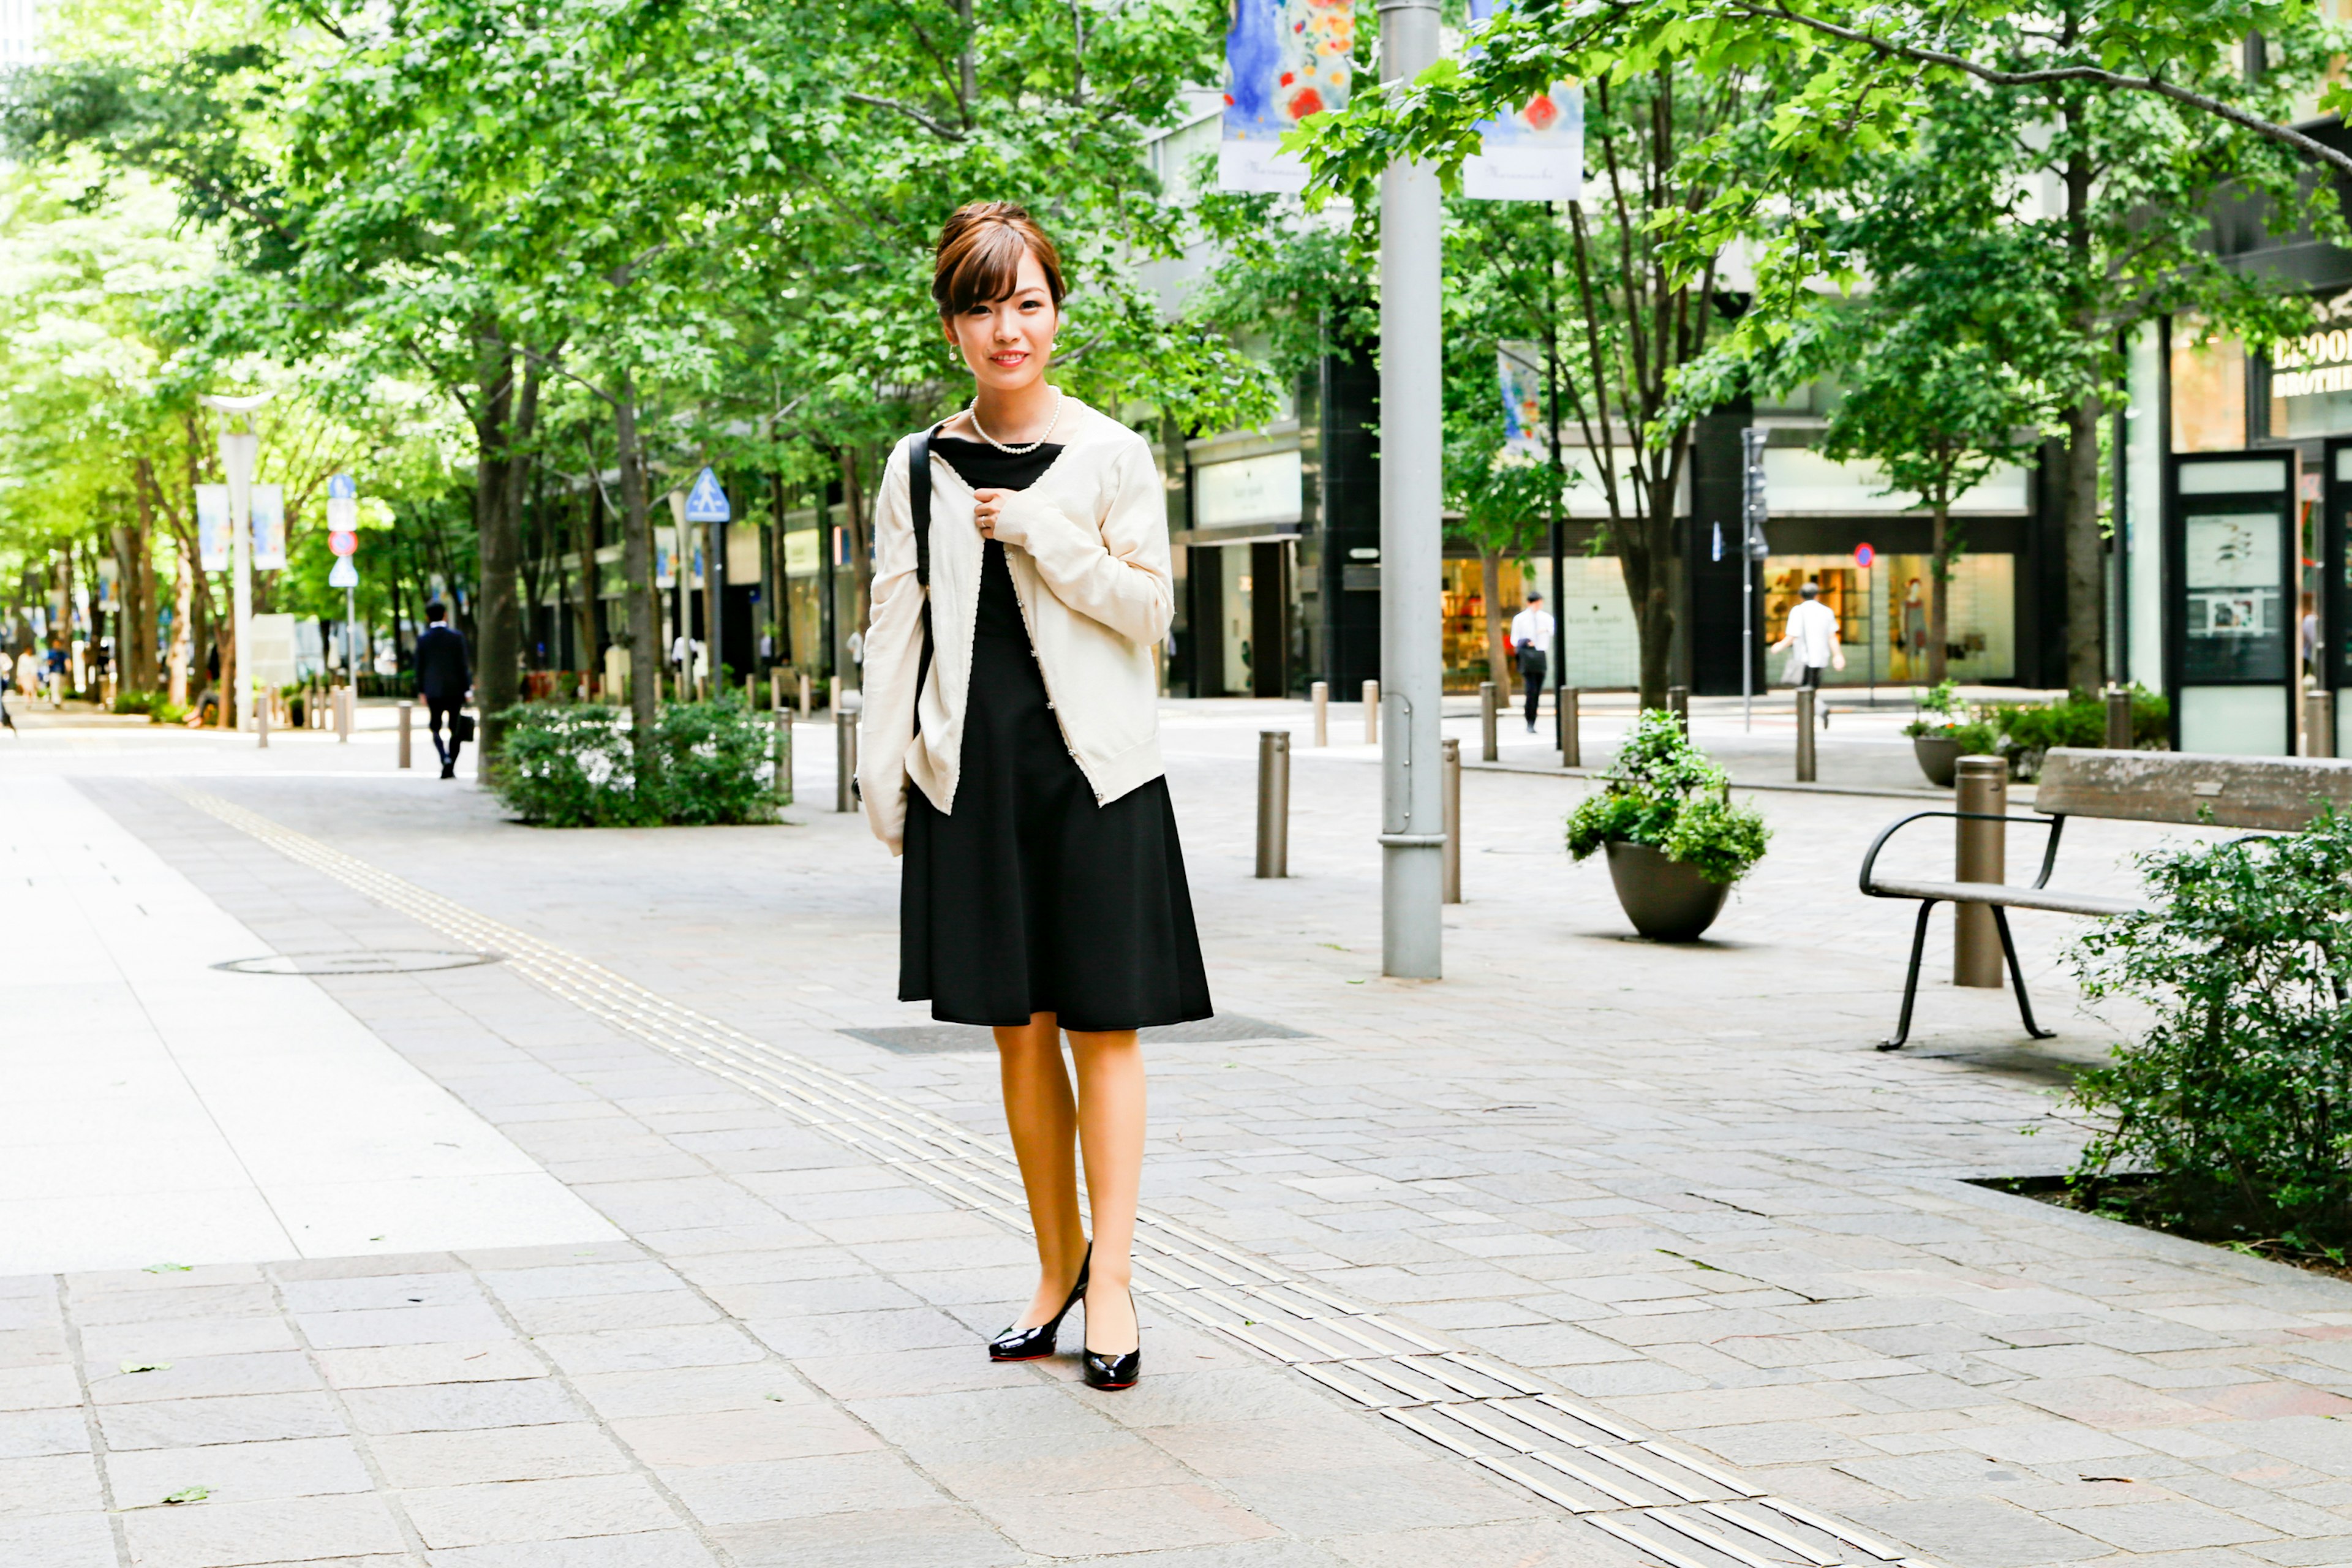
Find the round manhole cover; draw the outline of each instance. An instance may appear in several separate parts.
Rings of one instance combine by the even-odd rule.
[[[232,973],[271,975],[355,975],[418,973],[461,968],[499,962],[499,953],[444,950],[390,950],[328,952],[276,954],[222,963],[213,967]]]

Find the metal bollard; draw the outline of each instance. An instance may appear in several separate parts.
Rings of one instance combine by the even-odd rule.
[[[339,714],[340,720],[339,743],[348,743],[356,729],[356,706],[357,697],[355,686],[347,685],[341,689]]]
[[[1479,689],[1482,750],[1482,761],[1491,763],[1498,760],[1497,712],[1498,705],[1498,688],[1496,682],[1481,682]]]
[[[785,707],[782,693],[782,672],[781,668],[772,668],[770,674],[770,705],[772,710],[780,710]]]
[[[2111,685],[2105,693],[2105,749],[2129,750],[2133,747],[2131,701],[2129,690]]]
[[[1286,878],[1290,734],[1286,731],[1261,731],[1258,756],[1258,777],[1255,877],[1262,879]]]
[[[1328,703],[1329,687],[1327,681],[1318,680],[1312,683],[1310,690],[1313,708],[1313,725],[1314,745],[1319,748],[1328,746]]]
[[[744,679],[744,703],[747,710],[757,710],[755,684],[755,677],[747,673]]]
[[[793,716],[791,709],[779,701],[773,710],[772,721],[775,752],[773,786],[779,805],[793,805]]]
[[[1811,689],[1800,689],[1795,692],[1797,724],[1795,777],[1800,782],[1815,782],[1817,774],[1816,737],[1815,721],[1818,692]]]
[[[1982,904],[1957,904],[1953,978],[1955,985],[1998,988],[2004,984],[2002,950],[1992,907]],[[1999,883],[2005,880],[2005,822],[1966,819],[1956,822],[1956,880]],[[1958,760],[1956,782],[1956,810],[1990,816],[2005,816],[2008,765],[2004,758],[1966,755]]]
[[[836,742],[836,813],[850,813],[858,808],[853,793],[857,754],[856,716],[836,704],[834,716]]]
[[[414,703],[408,700],[398,702],[397,768],[409,770],[413,765],[412,758]]]
[[[1380,683],[1376,679],[1363,682],[1362,697],[1365,712],[1365,743],[1370,745],[1379,744],[1379,723]]]
[[[2334,726],[2334,693],[2324,689],[2309,689],[2304,693],[2303,725],[2304,755],[2315,758],[2333,758],[2336,754]]]
[[[1561,765],[1565,768],[1580,767],[1580,689],[1563,686],[1558,689],[1557,697],[1560,707],[1558,717],[1561,752]]]
[[[1443,812],[1442,816],[1444,843],[1442,862],[1442,903],[1463,903],[1462,882],[1461,762],[1459,739],[1442,740]]]
[[[1689,730],[1688,703],[1689,693],[1687,686],[1669,686],[1667,695],[1667,708],[1674,715],[1678,727],[1686,736]]]
[[[271,710],[275,694],[263,690],[255,705],[256,726],[257,740],[257,749],[268,749],[269,742]]]
[[[812,680],[808,672],[803,671],[798,674],[798,713],[800,718],[805,720],[813,715],[812,696]]]

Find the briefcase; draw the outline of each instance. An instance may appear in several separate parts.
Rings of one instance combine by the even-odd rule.
[[[470,743],[474,741],[476,732],[476,721],[472,716],[462,711],[451,715],[451,721],[453,740],[458,744]]]

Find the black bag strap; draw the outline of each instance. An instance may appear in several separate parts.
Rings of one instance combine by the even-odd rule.
[[[930,573],[930,535],[932,487],[930,472],[930,428],[915,435],[909,451],[908,476],[911,521],[917,551],[917,577],[923,597],[919,611],[923,642],[919,662],[915,698],[914,734],[920,736],[920,696],[933,658],[934,644],[929,591]]]

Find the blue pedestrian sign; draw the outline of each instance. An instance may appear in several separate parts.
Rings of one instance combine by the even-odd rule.
[[[687,498],[684,513],[686,521],[699,523],[728,522],[731,518],[730,505],[712,469],[707,467],[699,472]]]
[[[328,497],[331,500],[356,500],[356,489],[354,479],[349,474],[339,473],[330,476],[328,483]]]

